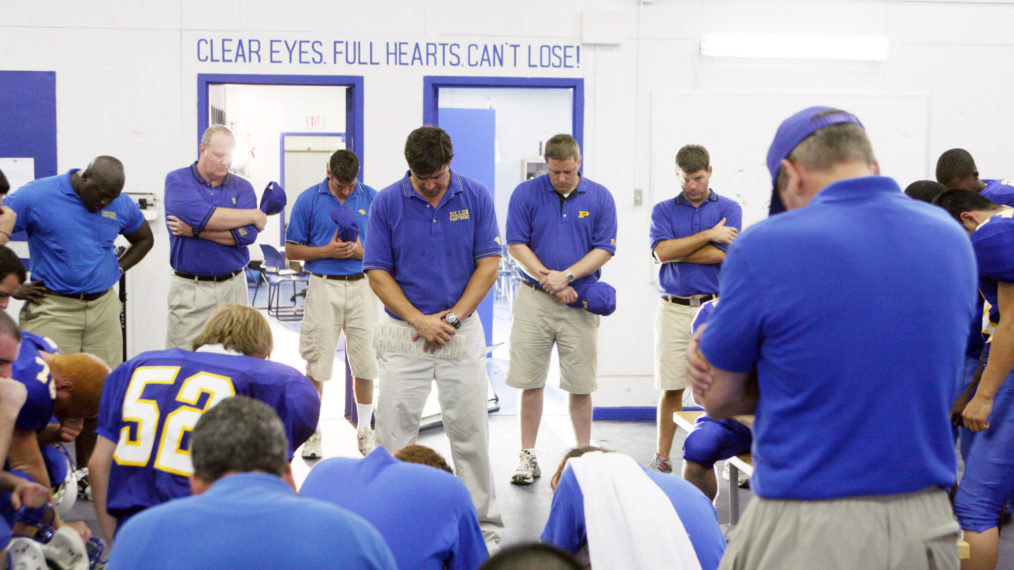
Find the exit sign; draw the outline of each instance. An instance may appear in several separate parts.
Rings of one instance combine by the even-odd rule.
[[[306,128],[319,128],[323,127],[323,121],[322,116],[318,115],[311,116],[306,116]]]

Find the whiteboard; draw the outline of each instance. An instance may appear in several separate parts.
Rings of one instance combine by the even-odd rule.
[[[846,110],[858,116],[866,128],[883,175],[893,177],[902,188],[914,181],[926,178],[930,174],[928,141],[929,119],[929,96],[922,94],[816,94],[663,92],[652,94],[650,197],[652,204],[673,197],[681,191],[675,177],[675,154],[684,144],[700,144],[708,148],[713,169],[711,186],[718,193],[736,200],[742,205],[744,227],[766,218],[771,192],[771,181],[765,162],[768,148],[780,122],[792,114],[809,106],[826,105]]]

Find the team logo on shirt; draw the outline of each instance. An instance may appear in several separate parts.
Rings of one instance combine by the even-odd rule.
[[[462,209],[464,210],[449,211],[449,221],[453,222],[454,221],[462,220],[466,220],[470,218],[468,209]]]
[[[238,228],[238,232],[240,235],[241,236],[246,236],[248,232],[244,229],[246,228],[239,227],[241,228]]]
[[[367,212],[363,209],[359,209],[358,212],[361,215],[365,215],[366,213]]]
[[[109,211],[103,210],[102,212],[102,216],[108,218],[115,220],[117,219],[116,213],[113,211]]]
[[[232,197],[234,198],[231,198],[232,203],[234,206],[237,202],[237,201],[236,197]]]
[[[502,244],[501,240],[499,236],[498,236],[494,238],[495,243],[500,244]]]
[[[586,211],[579,211],[578,214],[578,219],[588,217],[590,214],[590,212]]]

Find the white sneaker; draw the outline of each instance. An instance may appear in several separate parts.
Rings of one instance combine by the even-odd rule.
[[[301,455],[303,459],[318,459],[322,457],[321,442],[321,433],[317,431],[303,444]]]
[[[369,429],[357,432],[358,449],[363,454],[361,455],[366,456],[376,448],[375,435],[375,430]]]
[[[8,568],[16,570],[47,570],[47,566],[44,552],[40,543],[30,538],[24,537],[16,537],[11,539],[6,549]]]
[[[538,464],[534,450],[522,449],[519,455],[520,458],[519,463],[514,472],[511,479],[511,483],[517,485],[528,485],[534,482],[534,479],[541,477],[541,470]]]

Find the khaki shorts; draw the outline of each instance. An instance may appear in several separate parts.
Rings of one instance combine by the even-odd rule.
[[[960,532],[946,493],[941,488],[911,493],[812,501],[753,498],[731,538],[719,569],[806,569],[813,568],[850,570],[860,568],[895,569],[957,569],[959,565],[956,541]]]
[[[654,319],[655,337],[655,367],[654,371],[655,387],[662,390],[682,390],[688,386],[685,352],[688,342],[692,336],[691,329],[692,320],[699,310],[699,307],[686,306],[673,303],[660,298]]]
[[[313,274],[308,285],[304,306],[304,314],[300,328],[300,354],[307,363],[305,375],[319,382],[330,380],[333,374],[333,366],[340,333],[344,330],[346,338],[346,351],[350,368],[354,377],[366,380],[376,379],[378,374],[373,337],[377,319],[377,300],[365,278],[354,281],[331,280]]]
[[[513,308],[513,320],[510,339],[510,357],[506,380],[508,386],[523,389],[541,388],[545,386],[553,345],[557,346],[561,373],[560,388],[572,394],[589,394],[597,388],[597,333],[600,317],[585,310],[564,305],[553,295],[522,285],[518,289]]]

